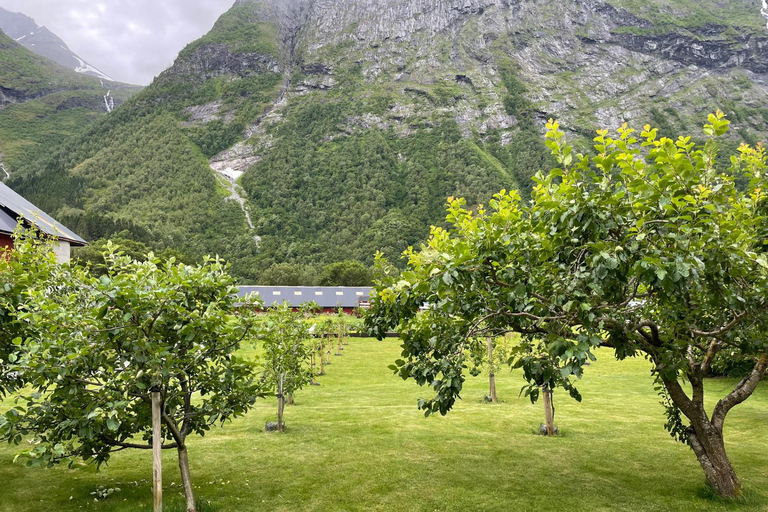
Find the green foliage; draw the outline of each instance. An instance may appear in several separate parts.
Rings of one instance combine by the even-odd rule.
[[[372,274],[370,269],[358,261],[349,260],[327,265],[324,269],[318,281],[319,286],[366,286],[372,284]]]
[[[119,234],[150,244],[157,250],[172,248],[179,251],[189,260],[200,260],[205,254],[218,254],[234,260],[251,257],[256,254],[256,245],[249,233],[242,213],[236,203],[222,200],[216,193],[216,180],[204,156],[185,136],[174,119],[168,116],[161,116],[124,124],[114,122],[112,117],[96,125],[76,141],[49,156],[43,168],[36,172],[15,177],[10,185],[42,209],[56,216],[61,211],[60,220],[69,224],[72,229],[83,229],[83,236],[103,238]],[[111,137],[111,144],[105,147],[105,137]]]
[[[99,239],[82,248],[75,248],[72,252],[72,262],[79,265],[86,266],[92,275],[99,276],[106,274],[109,269],[109,262],[105,256],[110,246],[116,246],[120,248],[121,253],[135,261],[146,261],[150,259],[156,259],[164,263],[172,260],[189,264],[194,262],[185,261],[184,255],[173,249],[167,248],[155,253],[152,248],[144,243],[127,238],[114,237],[110,239]]]
[[[717,172],[717,138],[727,133],[729,123],[720,112],[710,115],[704,128],[707,144],[698,147],[687,137],[657,139],[658,131],[646,125],[638,139],[625,124],[613,138],[606,129],[598,131],[593,155],[574,154],[555,121],[548,123],[547,143],[559,165],[547,175],[539,174],[531,205],[521,205],[517,192],[497,194],[486,209],[470,210],[460,199],[449,201],[447,219],[450,229],[433,228],[429,241],[418,251],[409,251],[408,270],[398,277],[384,266],[366,323],[379,338],[393,328],[402,334],[404,352],[392,369],[402,377],[433,388],[435,397],[418,401],[425,414],[446,413],[453,406],[465,380],[465,352],[480,337],[514,331],[535,339],[516,359],[531,386],[560,383],[578,398],[573,386],[597,347],[607,342],[620,360],[643,353],[654,363],[653,371],[677,407],[691,423],[685,432],[700,461],[718,460],[722,473],[704,471],[722,496],[738,496],[740,488],[727,459],[701,444],[722,443],[722,426],[728,412],[752,393],[768,367],[767,321],[768,265],[765,253],[755,252],[766,219],[758,214],[765,197],[766,157],[764,149],[743,145],[731,159],[730,175]],[[715,354],[726,348],[757,357],[757,363],[708,416],[705,412],[703,379]],[[744,175],[749,184],[746,194],[735,187],[735,175]],[[689,380],[693,394],[689,397],[679,382]]]
[[[213,427],[245,413],[261,393],[250,364],[235,355],[242,341],[252,335],[255,319],[250,302],[241,308],[233,279],[219,260],[208,260],[196,267],[151,258],[140,263],[116,252],[112,245],[106,255],[107,273],[97,279],[79,267],[63,267],[56,279],[27,289],[17,318],[32,330],[14,367],[31,387],[18,398],[21,404],[0,418],[0,436],[18,444],[25,435],[33,435],[32,445],[22,452],[30,465],[52,466],[64,460],[82,459],[99,465],[109,460],[112,452],[127,448],[151,449],[150,393],[160,392],[164,448],[177,448],[182,466],[186,460],[186,437],[191,434],[203,435]]]
[[[322,385],[304,388],[299,406],[290,408],[291,435],[277,439],[263,432],[265,420],[273,421],[275,399],[258,400],[248,414],[190,444],[191,461],[199,512],[262,512],[266,506],[286,511],[401,510],[406,496],[406,511],[560,511],[567,495],[569,512],[617,511],[630,507],[647,512],[757,512],[768,508],[768,476],[763,455],[768,427],[764,421],[768,387],[761,385],[728,427],[729,447],[741,473],[749,476],[743,502],[734,503],[704,495],[700,469],[686,448],[673,445],[660,424],[661,407],[652,387],[648,361],[640,358],[617,362],[608,348],[597,349],[597,358],[580,387],[585,399],[580,405],[556,396],[558,418],[565,433],[554,440],[533,435],[531,427],[541,421],[541,408],[518,396],[520,372],[501,371],[496,377],[501,403],[489,409],[481,400],[488,390],[488,377],[467,378],[456,414],[446,420],[435,418],[426,421],[408,405],[423,391],[411,383],[395,379],[384,369],[402,352],[399,339],[376,340],[351,338],[342,358],[326,368],[326,375],[317,379]],[[151,462],[146,451],[126,450],[116,454],[97,472],[94,467],[39,469],[11,463],[16,448],[0,445],[0,481],[4,483],[0,509],[16,512],[66,511],[129,512],[152,511]],[[174,460],[164,455],[164,511],[184,512]],[[99,486],[122,488],[120,492],[97,504],[90,493]],[[730,379],[711,380],[708,391],[720,392],[737,381]],[[7,399],[0,407],[1,414],[13,404]],[[545,478],[556,478],[554,485],[540,485]]]
[[[286,398],[310,383],[313,376],[308,363],[313,351],[313,346],[309,331],[310,325],[304,321],[302,312],[294,312],[287,302],[270,308],[265,320],[260,327],[259,339],[263,346],[261,385],[266,392],[271,392],[279,399],[278,412],[278,430],[283,430],[282,424],[283,406]]]
[[[664,408],[667,419],[664,425],[665,429],[675,441],[688,445],[690,444],[687,429],[687,425],[684,423],[681,411],[672,399],[664,386],[657,381],[656,389],[661,397],[660,403]]]
[[[525,86],[517,77],[510,64],[502,64],[500,68],[503,83],[508,93],[503,97],[503,103],[508,114],[516,117],[518,122],[517,129],[510,143],[503,147],[497,142],[489,144],[489,151],[504,164],[506,168],[510,169],[516,181],[519,185],[519,191],[523,199],[528,199],[535,184],[533,178],[540,171],[554,167],[555,163],[549,151],[542,141],[539,129],[534,122],[534,107],[530,100],[524,95],[527,91]]]
[[[22,230],[20,226],[13,235],[14,249],[2,248],[0,252],[0,398],[24,383],[24,378],[13,368],[24,349],[24,343],[31,333],[28,324],[19,320],[17,316],[25,301],[25,293],[40,286],[45,286],[59,271],[50,240],[40,239],[38,232]]]
[[[290,107],[286,118],[275,132],[275,144],[263,160],[253,166],[242,178],[258,233],[262,236],[259,257],[270,265],[276,262],[293,261],[329,263],[349,258],[370,264],[375,250],[383,250],[393,258],[424,236],[429,225],[440,222],[443,199],[451,195],[464,194],[474,205],[488,199],[495,188],[515,184],[498,163],[492,163],[484,152],[463,138],[455,122],[446,120],[433,129],[420,129],[407,138],[376,129],[350,135],[340,133],[339,125],[353,106],[340,102],[324,102],[301,99]]]
[[[707,374],[712,377],[723,377],[740,378],[749,373],[756,365],[757,359],[754,355],[741,353],[739,350],[731,349],[726,349],[719,352],[714,358]]]
[[[318,268],[315,266],[283,262],[285,263],[277,263],[267,268],[259,275],[258,284],[262,285],[283,286],[310,286],[315,285],[317,280]]]
[[[751,4],[757,9],[744,9],[744,3],[738,2],[721,2],[717,0],[659,0],[652,2],[640,0],[609,0],[611,4],[626,9],[640,17],[650,21],[655,25],[660,25],[672,28],[685,28],[694,30],[698,28],[703,28],[709,25],[720,26],[724,24],[737,27],[742,34],[746,31],[752,29],[765,29],[765,24],[759,13],[759,4]]]
[[[40,207],[91,240],[118,235],[144,243],[159,251],[171,248],[184,255],[185,261],[200,260],[205,254],[219,254],[233,262],[232,271],[244,281],[254,281],[259,272],[259,265],[255,262],[256,244],[238,205],[218,195],[216,178],[208,166],[207,157],[227,148],[239,139],[245,127],[263,113],[265,107],[275,99],[282,80],[279,73],[265,73],[239,77],[223,76],[205,80],[164,76],[120,108],[87,127],[80,135],[56,148],[50,145],[64,138],[72,124],[88,113],[80,107],[59,112],[55,97],[46,100],[44,113],[42,103],[15,106],[0,115],[0,136],[7,116],[9,130],[15,129],[18,134],[6,141],[13,164],[24,164],[14,170],[10,185]],[[205,124],[189,122],[188,107],[213,102],[221,104],[217,119]],[[35,162],[27,158],[29,144],[38,140],[47,142]],[[96,101],[83,92],[78,101]],[[49,116],[51,121],[39,121],[41,114]],[[71,95],[57,101],[71,102]]]
[[[105,115],[105,95],[107,91],[97,78],[77,73],[29,51],[0,32],[0,76],[2,80],[3,94],[12,102],[0,109],[0,160],[11,173],[40,156],[96,120]],[[110,84],[110,95],[118,105],[141,89],[123,84]]]
[[[3,78],[3,87],[20,93],[25,96],[33,97],[56,91],[78,89],[101,89],[100,83],[97,78],[77,73],[31,52],[4,34],[0,32],[0,74]]]
[[[195,51],[207,45],[227,45],[233,53],[247,53],[264,54],[276,57],[280,56],[277,44],[277,28],[271,24],[259,20],[259,16],[253,6],[257,4],[252,3],[233,7],[219,18],[210,32],[183,49],[179,56],[181,58],[190,58]]]
[[[505,68],[502,72],[502,80],[507,90],[507,94],[503,100],[504,106],[508,114],[516,117],[520,122],[530,124],[533,120],[533,105],[525,96],[527,90],[523,83],[518,79],[512,71]]]

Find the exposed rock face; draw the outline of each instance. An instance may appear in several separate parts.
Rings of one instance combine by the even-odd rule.
[[[768,37],[758,0],[698,0],[694,2],[612,0],[238,0],[206,36],[188,46],[169,69],[119,115],[114,115],[110,134],[102,136],[102,158],[128,150],[140,162],[145,148],[135,146],[149,124],[161,123],[199,166],[194,170],[211,179],[199,155],[203,155],[218,179],[217,197],[230,213],[234,205],[223,201],[224,192],[243,209],[247,223],[229,214],[230,227],[225,247],[251,277],[275,262],[327,262],[350,258],[368,262],[378,249],[394,260],[444,219],[444,197],[464,196],[470,205],[484,204],[500,188],[519,188],[524,199],[534,173],[552,164],[540,133],[547,118],[556,118],[578,144],[588,146],[596,128],[613,128],[626,121],[636,128],[650,122],[667,134],[700,134],[699,125],[710,111],[720,107],[735,122],[729,144],[768,138]],[[132,210],[111,204],[119,194],[102,193],[104,181],[94,169],[90,181],[76,189],[133,218]],[[181,200],[191,192],[171,181],[162,196]],[[91,145],[65,161],[78,170],[83,158],[93,161]],[[143,213],[152,222],[166,214],[161,206],[148,205]],[[190,238],[209,240],[212,232],[189,224]],[[133,183],[121,175],[115,178],[114,189],[131,189]],[[0,103],[15,100],[0,90]]]
[[[562,3],[545,0],[236,0],[234,7],[246,13],[248,23],[266,23],[274,28],[277,54],[243,52],[223,43],[202,44],[162,75],[161,80],[227,78],[234,80],[264,73],[283,74],[283,85],[271,104],[243,130],[241,141],[210,159],[212,169],[231,180],[262,160],[274,146],[274,131],[295,99],[306,97],[322,102],[326,96],[362,102],[384,90],[389,100],[386,110],[348,115],[338,126],[338,131],[323,138],[324,142],[370,130],[392,130],[401,137],[409,137],[417,127],[434,126],[438,119],[453,118],[465,137],[496,138],[502,147],[513,142],[520,127],[518,120],[503,104],[507,93],[502,74],[512,70],[527,88],[526,97],[534,103],[534,120],[540,126],[550,117],[558,118],[565,127],[586,135],[599,126],[616,126],[624,122],[648,122],[652,112],[671,110],[678,129],[694,129],[709,110],[723,106],[733,96],[744,109],[762,108],[768,98],[768,33],[752,27],[736,27],[721,22],[669,25],[625,8],[621,0],[580,0]],[[233,115],[220,113],[221,102],[187,107],[185,126],[201,126],[213,120],[232,121]],[[766,132],[762,117],[757,116],[742,120],[762,137]],[[755,18],[759,20],[760,4],[753,0]],[[684,19],[684,10],[671,13]]]
[[[238,0],[236,6],[253,5],[255,18],[272,21],[278,29],[282,66],[270,62],[270,69],[280,69],[286,74],[299,70],[304,78],[286,86],[285,99],[339,86],[338,71],[357,66],[369,90],[384,87],[396,93],[395,102],[379,125],[402,125],[425,121],[437,113],[453,115],[466,134],[515,129],[516,121],[503,111],[500,66],[512,66],[529,89],[528,95],[536,104],[539,122],[556,116],[575,129],[589,129],[647,117],[652,103],[662,98],[680,112],[685,121],[701,118],[702,110],[720,106],[723,84],[744,76],[756,85],[738,94],[747,108],[765,100],[765,76],[768,72],[768,34],[716,22],[686,28],[658,24],[621,7],[621,2],[591,0],[557,3],[541,0],[321,0],[264,1]],[[435,106],[431,88],[439,84],[453,84],[460,88],[451,100]],[[754,16],[759,19],[760,5],[754,0]],[[223,69],[237,70],[225,63]],[[351,128],[360,123],[354,119]]]
[[[227,45],[221,44],[204,45],[195,50],[191,57],[177,62],[174,66],[164,73],[164,77],[184,75],[196,75],[202,78],[209,78],[224,75],[236,75],[242,77],[265,72],[281,72],[281,67],[276,59],[269,55],[254,53],[233,53]]]

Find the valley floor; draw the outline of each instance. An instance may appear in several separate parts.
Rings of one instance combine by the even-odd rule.
[[[517,396],[523,383],[520,374],[504,371],[496,380],[501,404],[484,404],[487,377],[471,378],[465,386],[463,399],[447,417],[425,417],[416,408],[416,399],[430,396],[428,390],[393,376],[387,366],[400,355],[397,341],[354,340],[346,347],[342,357],[334,357],[319,385],[298,393],[296,405],[286,409],[287,434],[264,433],[264,421],[274,421],[275,400],[263,400],[244,418],[189,442],[192,475],[198,497],[211,511],[358,511],[381,510],[416,511],[610,511],[672,511],[768,510],[768,383],[763,383],[754,396],[731,412],[726,424],[726,443],[747,495],[745,502],[730,504],[711,498],[705,489],[703,474],[689,448],[672,440],[662,427],[665,420],[658,396],[654,392],[647,362],[639,359],[616,363],[609,351],[600,350],[598,362],[589,367],[580,388],[585,399],[580,405],[560,393],[555,394],[556,422],[564,435],[555,439],[534,435],[543,417],[543,408]],[[11,462],[16,448],[0,446],[0,511],[151,511],[151,452],[129,451],[117,453],[107,467],[81,466],[37,469]],[[164,455],[164,496],[180,503],[179,473],[173,452]],[[713,379],[706,389],[713,398],[734,382]],[[121,489],[102,501],[95,501],[91,494],[98,486]],[[0,409],[11,406],[8,399]]]

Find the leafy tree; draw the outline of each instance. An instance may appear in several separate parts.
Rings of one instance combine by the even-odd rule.
[[[759,248],[766,222],[759,210],[766,198],[766,157],[764,148],[743,146],[731,158],[731,173],[717,172],[718,137],[727,132],[728,122],[720,112],[709,116],[704,132],[708,139],[704,146],[695,146],[688,137],[658,139],[656,130],[646,125],[639,140],[625,124],[614,138],[602,129],[595,139],[595,155],[574,154],[555,121],[548,124],[547,142],[560,166],[545,176],[539,175],[530,205],[521,205],[516,192],[498,193],[486,208],[471,212],[459,198],[448,201],[448,229],[433,228],[429,242],[418,251],[408,251],[408,270],[399,276],[391,271],[381,274],[367,322],[379,338],[394,327],[403,335],[404,357],[393,366],[401,376],[433,387],[436,397],[418,402],[426,414],[449,411],[462,388],[469,349],[484,336],[516,331],[524,336],[517,364],[523,368],[533,400],[540,385],[563,385],[577,398],[573,383],[599,346],[611,347],[619,359],[642,354],[652,362],[654,376],[667,404],[667,428],[673,436],[691,446],[712,488],[722,497],[739,497],[742,489],[725,451],[723,427],[727,413],[753,393],[768,365],[768,261]],[[704,378],[716,355],[724,349],[756,356],[756,362],[728,395],[719,399],[710,413],[705,404]],[[735,176],[746,175],[749,189],[743,193],[733,183]]]
[[[25,292],[33,288],[46,287],[47,283],[51,282],[59,269],[51,244],[51,240],[41,239],[36,231],[29,231],[18,228],[13,237],[13,249],[5,248],[0,249],[0,398],[23,383],[19,373],[12,369],[21,353],[23,341],[28,335],[28,325],[17,318],[18,313],[25,300]]]
[[[166,248],[159,251],[155,251],[144,243],[127,238],[113,237],[114,238],[97,240],[84,247],[76,249],[73,253],[72,258],[73,262],[82,265],[88,265],[91,274],[99,276],[107,272],[108,265],[106,257],[108,245],[112,244],[120,247],[120,252],[136,261],[145,261],[150,253],[161,261],[167,261],[172,258],[176,261],[181,261],[188,264],[193,263],[182,254],[174,249]]]
[[[270,309],[260,335],[264,348],[262,368],[262,381],[265,391],[273,392],[278,400],[277,429],[282,432],[285,428],[283,419],[284,409],[288,399],[292,400],[293,393],[312,381],[312,371],[306,366],[313,351],[309,331],[309,325],[305,322],[301,313],[293,311],[289,304],[285,302]]]
[[[0,434],[18,443],[24,435],[34,434],[33,447],[25,452],[30,464],[51,466],[63,460],[78,458],[100,464],[108,461],[112,453],[129,448],[152,449],[151,393],[160,392],[164,449],[176,449],[188,510],[195,511],[186,440],[190,434],[203,435],[213,426],[245,413],[262,393],[252,373],[252,365],[235,356],[240,344],[252,334],[255,318],[248,308],[239,309],[235,285],[221,260],[208,260],[196,267],[170,261],[162,263],[150,254],[143,263],[120,254],[112,251],[106,255],[107,273],[97,279],[80,267],[72,267],[58,282],[54,293],[32,288],[24,295],[26,305],[19,318],[33,330],[15,367],[35,390],[22,396],[23,407],[10,410],[0,421]]]
[[[487,371],[489,378],[489,393],[486,397],[486,401],[497,403],[498,399],[495,382],[495,376],[501,371],[502,367],[511,357],[510,339],[506,336],[501,337],[487,336],[484,348],[482,343],[473,343],[470,349],[473,349],[470,369],[470,373],[474,376],[478,376],[483,370]]]
[[[324,267],[319,280],[319,286],[366,286],[371,284],[372,277],[370,269],[358,261],[347,260],[345,261],[330,264]]]
[[[272,265],[264,270],[261,274],[258,279],[259,284],[263,285],[282,286],[310,286],[315,284],[318,268],[312,265],[306,265],[294,263],[284,263],[286,262]]]

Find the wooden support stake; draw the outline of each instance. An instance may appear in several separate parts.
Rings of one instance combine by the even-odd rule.
[[[152,409],[152,433],[153,473],[153,480],[154,512],[162,512],[162,441],[161,418],[161,406],[162,400],[160,391],[152,391],[151,395]]]
[[[547,436],[555,436],[554,421],[552,406],[551,395],[552,391],[546,385],[542,387],[543,393],[543,399],[545,411],[545,421]]]
[[[492,403],[498,403],[498,400],[496,391],[495,378],[493,358],[493,337],[487,337],[487,343],[489,366],[489,377],[490,397]]]

